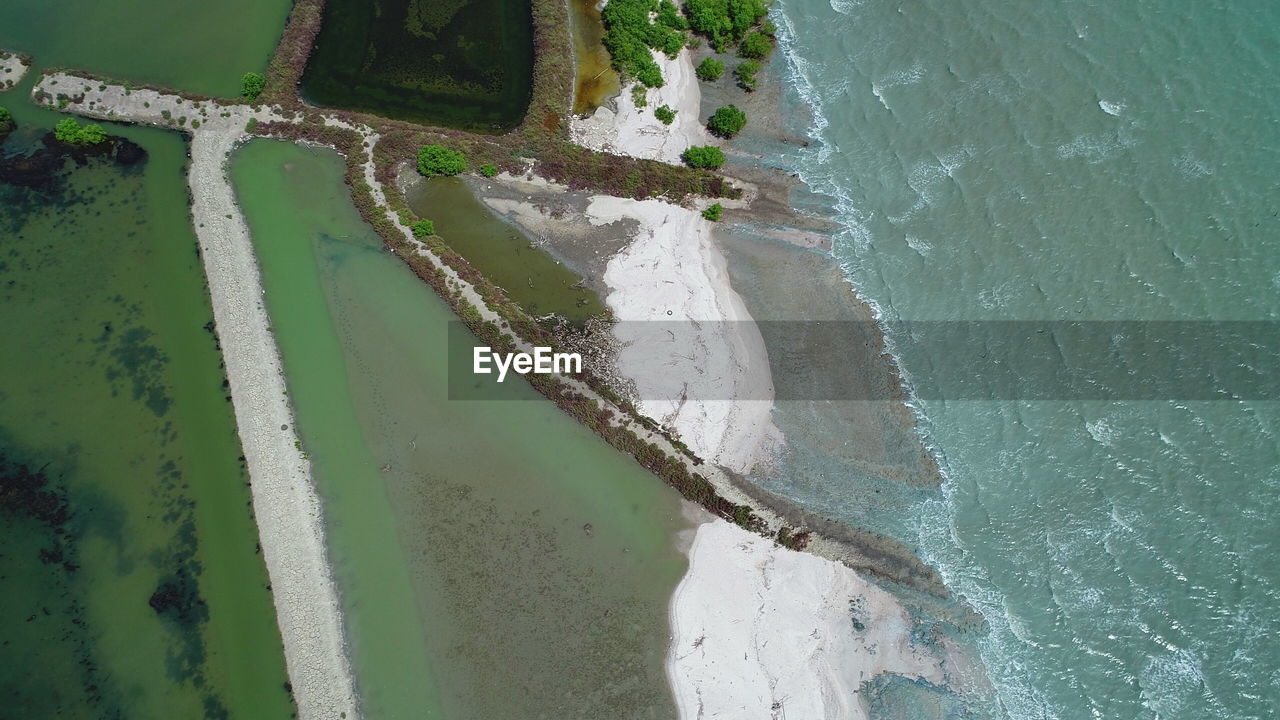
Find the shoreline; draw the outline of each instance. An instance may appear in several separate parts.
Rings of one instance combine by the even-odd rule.
[[[948,648],[921,646],[912,640],[913,620],[899,600],[840,563],[788,549],[718,519],[708,519],[697,527],[687,551],[691,565],[671,598],[669,613],[673,633],[666,666],[680,718],[755,717],[865,720],[868,716],[860,688],[881,675],[894,675],[936,687],[946,687],[953,670],[962,674],[966,669]]]
[[[251,238],[225,170],[234,147],[249,136],[244,128],[252,120],[275,119],[271,110],[208,103],[218,114],[205,113],[198,129],[184,128],[191,135],[188,174],[192,218],[199,245],[241,443],[249,473],[254,512],[277,615],[293,696],[302,720],[356,719],[360,716],[342,625],[341,608],[327,555],[322,509],[296,429],[279,352],[272,335]],[[203,104],[152,90],[130,90],[118,85],[105,85],[95,90],[82,79],[62,72],[42,77],[31,92],[38,104],[44,93],[54,98],[59,85],[78,94],[66,104],[76,112],[90,117],[172,126],[175,112],[198,114]],[[84,105],[87,95],[93,95],[92,105]]]
[[[779,493],[721,457],[703,455],[730,470],[731,481],[752,507],[769,509],[815,531],[812,553],[796,553],[722,522],[700,525],[689,550],[690,566],[671,601],[672,641],[667,670],[682,720],[706,717],[759,717],[866,718],[860,688],[880,674],[926,681],[931,692],[964,694],[983,685],[981,669],[944,632],[919,646],[913,644],[914,623],[903,603],[933,620],[933,633],[944,624],[963,633],[983,626],[964,602],[954,603],[941,577],[903,544],[847,523],[836,522]],[[751,119],[742,137],[722,144],[730,161],[720,172],[748,191],[742,200],[721,202],[726,209],[709,245],[701,233],[669,231],[684,242],[663,243],[663,229],[672,218],[640,219],[635,241],[610,259],[609,269],[632,284],[668,283],[648,296],[614,300],[627,281],[609,282],[608,304],[619,320],[652,319],[654,305],[694,291],[688,277],[659,270],[698,250],[724,267],[731,253],[740,272],[719,279],[743,310],[740,316],[760,339],[759,326],[745,307],[768,321],[818,321],[875,315],[840,271],[838,283],[828,277],[837,267],[831,248],[837,222],[799,210],[793,191],[809,190],[803,179],[771,165],[771,154],[808,142],[788,133],[781,103],[785,79],[778,70],[781,48],[754,92],[745,93],[724,80],[700,88],[695,78],[691,95],[700,102],[699,116],[729,101],[743,108]],[[762,358],[781,350],[782,359],[763,372],[785,390],[789,371],[829,373],[830,381],[889,387],[895,400],[885,405],[827,403],[802,412],[810,424],[823,417],[822,432],[797,436],[800,442],[834,452],[846,467],[910,487],[936,487],[941,480],[936,462],[925,445],[883,335],[847,338],[858,351],[848,358],[856,367],[833,371],[830,361],[791,345],[785,334],[760,340]],[[599,110],[592,118],[595,147],[637,153],[632,126]],[[799,294],[813,305],[770,303],[774,283],[807,282],[789,269],[797,262],[817,274],[815,287]],[[793,444],[782,436],[797,430],[793,413],[769,419],[783,459],[754,475],[807,470],[786,460]],[[758,263],[753,300],[739,287],[743,253],[754,260],[769,257],[776,264]],[[856,633],[850,632],[849,602],[870,610]],[[907,591],[896,598],[868,580],[869,576],[891,581]],[[666,369],[678,381],[688,379],[695,370],[675,364]],[[695,337],[687,354],[706,352],[704,339]],[[626,262],[636,247],[649,255],[640,261]],[[625,90],[615,100],[624,109],[632,104]],[[794,646],[810,629],[814,642]],[[698,209],[711,202],[698,198],[689,203]],[[944,661],[958,668],[953,676],[944,670]],[[651,417],[655,403],[639,403]],[[623,366],[628,337],[621,337]],[[793,646],[768,642],[787,637]],[[614,120],[611,129],[600,128],[602,120]],[[696,53],[699,58],[713,55],[705,48]]]
[[[711,224],[696,211],[653,200],[640,201],[593,195],[585,213],[591,225],[608,225],[627,219],[640,223],[629,244],[609,260],[603,278],[610,291],[605,300],[618,321],[612,328],[619,345],[618,372],[636,384],[639,411],[671,429],[700,457],[742,474],[767,464],[782,442],[781,432],[771,422],[773,387],[765,345],[745,306],[729,284],[724,261],[711,239]]]

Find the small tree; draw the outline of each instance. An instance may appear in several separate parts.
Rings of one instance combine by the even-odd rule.
[[[715,146],[693,146],[682,152],[682,159],[690,166],[696,168],[719,168],[724,164],[725,158],[722,150]]]
[[[719,221],[722,215],[724,208],[720,203],[715,203],[702,211],[702,216],[707,220],[715,222]]]
[[[418,169],[421,174],[428,177],[436,175],[456,175],[466,170],[466,159],[462,152],[450,149],[438,144],[429,144],[422,147],[418,154]]]
[[[735,71],[735,75],[738,81],[739,86],[748,91],[755,91],[757,84],[756,74],[760,68],[759,62],[752,60],[746,60],[738,65]]]
[[[666,125],[672,124],[678,112],[673,110],[667,105],[662,105],[654,110],[654,114],[656,118]]]
[[[495,177],[499,173],[499,169],[492,163],[487,163],[482,165],[479,169],[480,174],[487,178]]]
[[[262,74],[254,72],[248,72],[243,75],[241,82],[241,95],[250,101],[255,101],[264,89],[265,85],[265,79]]]
[[[711,82],[717,80],[723,75],[725,68],[724,63],[714,58],[708,57],[703,60],[696,68],[696,74],[699,79],[704,81]]]
[[[769,54],[772,49],[772,43],[768,36],[760,32],[752,32],[745,37],[739,46],[738,53],[739,57],[759,60],[764,58]]]
[[[435,234],[435,230],[433,221],[426,219],[422,219],[412,224],[410,228],[415,238],[420,238],[430,236]]]
[[[733,137],[744,127],[747,121],[746,114],[734,105],[731,104],[718,108],[708,121],[707,126],[710,132],[715,135],[727,138]]]

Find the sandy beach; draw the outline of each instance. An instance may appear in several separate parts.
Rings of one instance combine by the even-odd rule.
[[[629,219],[640,223],[629,245],[609,261],[603,278],[610,290],[605,300],[618,321],[613,331],[620,344],[619,370],[636,384],[641,412],[675,430],[697,455],[743,474],[766,462],[782,440],[772,421],[772,380],[764,344],[743,303],[730,286],[721,256],[712,243],[710,223],[695,211],[654,200],[641,201],[594,195],[585,213],[592,224],[603,225]]]
[[[840,564],[810,554],[793,552],[721,520],[714,520],[698,526],[690,551],[690,569],[674,594],[671,605],[672,641],[667,667],[682,720],[782,718],[861,720],[868,716],[859,691],[863,684],[886,673],[941,686],[948,679],[940,651],[916,646],[909,640],[913,624],[905,609],[892,595]]]
[[[359,718],[352,672],[345,651],[339,600],[327,558],[322,509],[311,478],[310,464],[301,448],[288,398],[283,368],[270,326],[251,238],[226,174],[226,163],[237,142],[246,138],[245,127],[250,118],[275,119],[271,111],[192,102],[151,90],[129,90],[80,78],[61,73],[43,78],[32,91],[75,96],[65,108],[83,115],[170,126],[173,118],[190,116],[204,121],[192,132],[188,173],[194,224],[199,242],[241,442],[250,477],[254,511],[284,647],[287,668],[299,714],[304,720],[335,720]]]
[[[654,59],[662,71],[664,86],[646,91],[646,107],[638,108],[633,101],[630,89],[624,89],[614,101],[615,110],[603,105],[587,118],[571,118],[570,129],[572,139],[585,147],[612,153],[679,164],[681,153],[690,146],[720,144],[706,130],[699,118],[701,95],[690,50],[682,49],[674,60],[657,51],[652,51]],[[672,125],[663,125],[652,112],[664,104],[677,112]]]

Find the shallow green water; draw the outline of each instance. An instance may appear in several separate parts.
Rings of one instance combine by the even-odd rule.
[[[437,232],[450,246],[495,283],[506,290],[511,297],[535,317],[556,313],[575,323],[582,323],[606,309],[596,293],[582,285],[583,278],[538,248],[531,247],[529,238],[513,226],[494,215],[475,197],[460,178],[435,177],[416,184],[407,191],[407,201],[414,212],[433,221]]]
[[[509,130],[523,120],[532,88],[533,44],[530,0],[331,0],[325,3],[324,20],[302,81],[302,91],[309,101],[320,105],[368,111],[382,116],[484,132]]]
[[[264,71],[284,25],[291,4],[282,0],[221,0],[217,2],[176,2],[160,0],[74,0],[54,3],[43,0],[6,0],[0,4],[0,48],[32,54],[40,65],[72,67],[139,83],[146,83],[230,98],[240,93],[240,78],[246,71]]]
[[[287,718],[293,714],[278,631],[249,506],[250,496],[211,324],[212,316],[182,184],[185,144],[178,134],[132,129],[127,134],[147,147],[150,159],[126,169],[102,158],[67,164],[51,188],[0,187],[0,374],[0,452],[6,460],[0,509],[0,612],[6,626],[0,650],[0,696],[5,697],[4,717]],[[20,491],[21,465],[43,474],[46,484]]]
[[[675,715],[663,669],[667,638],[666,602],[686,564],[672,544],[675,531],[685,526],[675,493],[519,382],[497,388],[498,400],[448,402],[448,352],[470,355],[470,347],[447,347],[446,333],[452,315],[430,290],[381,244],[359,218],[343,185],[341,160],[330,152],[256,140],[234,157],[232,174],[258,248],[273,326],[283,355],[299,427],[322,496],[359,687],[368,718],[666,718]]]

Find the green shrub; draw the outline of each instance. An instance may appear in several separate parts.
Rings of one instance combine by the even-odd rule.
[[[654,114],[656,118],[666,125],[670,125],[676,117],[677,111],[673,110],[666,104],[655,109]]]
[[[262,74],[254,72],[248,72],[243,75],[241,82],[241,95],[250,101],[255,101],[264,89],[265,85],[265,79]]]
[[[495,177],[499,173],[499,169],[492,163],[487,163],[482,165],[479,169],[480,174],[487,178]]]
[[[680,157],[690,166],[696,168],[719,168],[724,164],[725,158],[721,148],[714,146],[692,146],[685,150]]]
[[[776,33],[776,26],[772,20],[767,19],[760,25],[760,32],[771,38],[775,37]]]
[[[706,219],[715,222],[720,220],[724,209],[720,203],[715,203],[702,211],[702,216]]]
[[[12,119],[12,116],[9,110],[8,110],[0,105],[0,124],[6,123]]]
[[[631,89],[631,93],[633,104],[638,108],[642,108],[647,106],[646,92],[647,88],[642,85],[636,84]]]
[[[245,130],[248,133],[253,133],[255,128],[258,123],[258,118],[251,117],[246,123]]]
[[[94,145],[104,142],[107,136],[102,127],[96,124],[81,126],[73,117],[67,117],[55,125],[55,138],[59,141],[74,145],[87,146]]]
[[[423,219],[413,223],[410,227],[415,238],[421,238],[433,235],[435,234],[434,221]]]
[[[466,159],[462,152],[434,144],[422,146],[418,154],[418,169],[421,174],[428,177],[436,175],[456,175],[466,170]]]
[[[709,82],[715,81],[723,75],[725,68],[724,63],[714,58],[708,57],[703,60],[696,68],[696,76],[701,80]]]
[[[768,36],[760,32],[751,32],[742,41],[737,52],[740,57],[752,59],[763,59],[772,51],[772,43]]]
[[[707,127],[712,134],[722,137],[729,138],[737,134],[745,126],[747,119],[745,113],[734,105],[730,104],[717,109],[713,115],[708,119]]]
[[[755,91],[757,84],[757,80],[756,75],[760,69],[760,65],[758,61],[754,60],[748,60],[739,64],[735,71],[735,77],[737,78],[739,86],[748,91]]]

